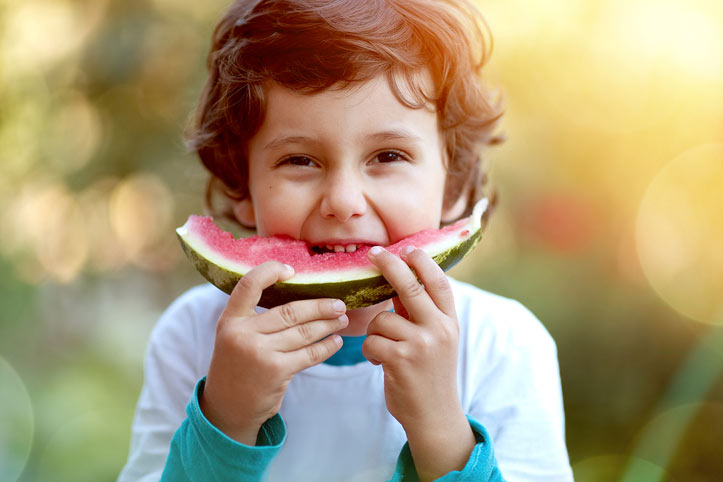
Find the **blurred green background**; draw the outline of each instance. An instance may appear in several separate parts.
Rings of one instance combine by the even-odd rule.
[[[569,453],[577,481],[710,481],[723,479],[723,47],[723,2],[713,0],[479,1],[495,38],[495,51],[487,70],[488,82],[502,91],[507,105],[503,128],[509,140],[490,154],[493,181],[501,201],[480,248],[452,274],[488,290],[519,299],[534,311],[557,341],[565,402]],[[0,481],[114,481],[127,456],[131,419],[142,382],[142,361],[149,332],[162,310],[185,289],[203,280],[183,258],[173,230],[191,213],[201,213],[205,173],[183,147],[182,132],[205,79],[204,60],[212,28],[226,0],[0,0]]]

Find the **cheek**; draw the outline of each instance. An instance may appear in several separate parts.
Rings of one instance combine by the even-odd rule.
[[[440,193],[427,191],[426,195],[420,196],[417,190],[416,196],[398,191],[389,204],[380,208],[380,213],[388,230],[391,244],[405,237],[422,230],[439,228],[441,216],[441,208],[442,198]]]
[[[253,193],[254,204],[256,219],[256,230],[260,236],[270,236],[278,234],[286,234],[290,235],[293,233],[284,231],[283,227],[289,227],[293,226],[294,210],[288,208],[290,200],[281,193],[272,185],[266,185],[259,189]]]
[[[257,233],[262,236],[281,235],[288,235],[294,237],[298,237],[298,228],[301,209],[304,203],[304,197],[298,195],[290,196],[277,186],[267,185],[254,194],[255,204],[255,212],[257,228]]]

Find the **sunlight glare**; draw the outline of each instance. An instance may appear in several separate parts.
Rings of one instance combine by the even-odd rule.
[[[715,318],[723,307],[723,222],[723,144],[707,144],[690,149],[673,160],[659,172],[650,184],[640,205],[636,231],[638,255],[644,272],[650,284],[660,297],[673,308],[686,316],[702,322],[715,323]]]

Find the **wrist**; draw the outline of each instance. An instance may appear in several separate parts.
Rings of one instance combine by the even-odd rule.
[[[404,413],[405,417],[399,420],[405,431],[408,437],[416,438],[417,435],[424,437],[433,434],[442,434],[446,432],[451,428],[455,427],[459,428],[464,424],[468,425],[464,410],[455,394],[443,400],[422,409],[411,411]]]
[[[437,414],[433,417],[406,422],[403,425],[408,440],[434,440],[435,443],[449,443],[455,441],[454,434],[471,429],[468,421],[463,411],[460,406],[459,410],[448,411]]]
[[[467,419],[460,407],[459,411],[436,420],[418,424],[414,426],[405,427],[409,446],[417,472],[421,481],[433,480],[455,470],[463,470],[476,443],[476,439]]]
[[[250,446],[255,446],[259,430],[264,422],[258,423],[246,423],[236,420],[232,420],[224,414],[226,413],[204,390],[199,393],[199,407],[202,414],[208,422],[230,438],[240,443]]]

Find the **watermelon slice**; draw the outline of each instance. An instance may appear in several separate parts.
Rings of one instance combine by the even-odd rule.
[[[294,266],[295,274],[290,280],[278,283],[264,290],[259,306],[268,308],[299,299],[322,298],[338,298],[344,301],[349,309],[359,308],[378,303],[395,295],[394,291],[373,265],[367,260],[367,252],[372,246],[362,246],[353,252],[330,252],[317,254],[310,250],[305,242],[286,237],[267,237],[253,236],[236,240],[231,233],[224,231],[215,224],[212,218],[192,215],[185,224],[176,230],[184,251],[199,272],[209,281],[223,291],[230,294],[237,282],[255,266],[269,260],[274,260]],[[421,231],[385,248],[397,256],[406,245],[423,249],[446,271],[462,259],[481,240],[482,220],[488,205],[488,199],[482,199],[475,205],[472,215],[446,227]]]

